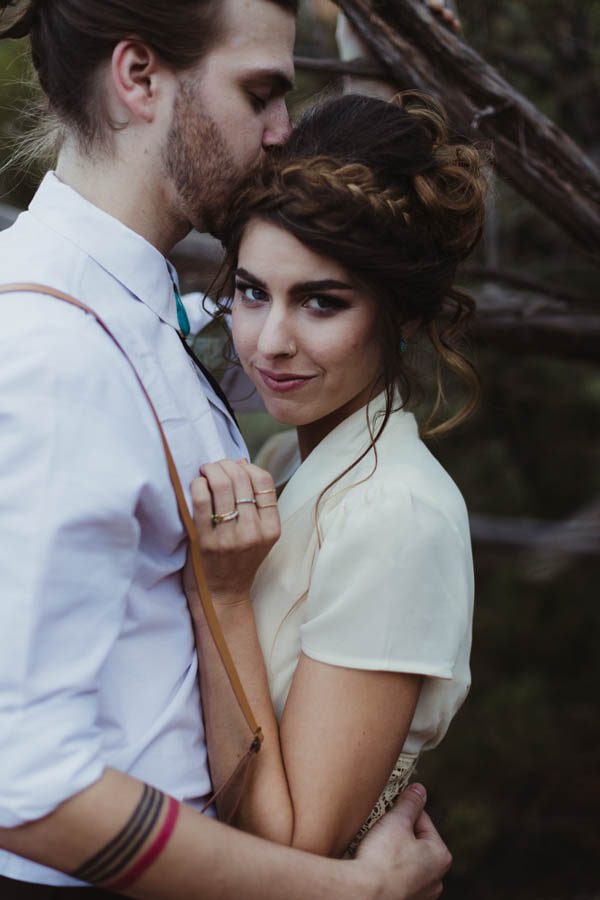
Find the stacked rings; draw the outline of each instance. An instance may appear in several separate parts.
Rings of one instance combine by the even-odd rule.
[[[223,514],[212,514],[211,519],[213,526],[226,522],[233,521],[239,517],[239,511],[235,509],[231,511]]]
[[[223,523],[234,521],[239,517],[239,513],[238,506],[245,504],[253,504],[258,509],[273,508],[278,506],[277,502],[273,503],[259,504],[257,502],[256,497],[244,497],[235,501],[237,507],[226,513],[220,514],[212,514],[211,519],[213,526]],[[263,495],[277,492],[275,488],[256,491],[256,495]]]

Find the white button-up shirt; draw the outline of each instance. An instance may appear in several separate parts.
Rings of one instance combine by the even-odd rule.
[[[196,806],[210,792],[193,635],[181,582],[186,545],[156,425],[126,360],[92,318],[60,301],[39,295],[0,295],[0,826],[11,827],[43,816],[99,778],[107,765],[128,773]],[[202,464],[220,458],[248,455],[243,440],[222,404],[186,354],[178,336],[172,271],[163,256],[147,241],[48,174],[27,211],[0,238],[0,282],[40,282],[68,292],[97,311],[131,357],[155,405],[186,490]],[[11,878],[55,884],[74,884],[71,878],[0,851],[0,873]]]

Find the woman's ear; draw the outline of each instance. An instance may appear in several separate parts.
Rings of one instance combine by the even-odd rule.
[[[168,71],[151,48],[144,42],[132,39],[119,42],[114,49],[111,61],[111,84],[113,96],[122,112],[119,118],[123,117],[125,121],[117,124],[127,124],[132,121],[153,122],[156,115],[160,92],[161,80],[166,76]]]
[[[407,340],[414,336],[414,335],[422,324],[422,317],[415,317],[404,322],[402,326],[402,336],[404,340]]]

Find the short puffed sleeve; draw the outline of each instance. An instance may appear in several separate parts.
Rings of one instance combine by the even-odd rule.
[[[336,506],[322,515],[321,545],[314,565],[301,634],[302,651],[320,662],[355,668],[415,673],[445,679],[455,678],[457,668],[468,666],[473,600],[473,574],[467,514],[461,497],[444,506],[402,484],[351,488]]]

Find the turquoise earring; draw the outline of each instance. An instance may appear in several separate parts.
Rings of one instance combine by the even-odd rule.
[[[407,349],[408,348],[408,344],[406,340],[405,339],[401,339],[399,343],[399,351],[400,353],[404,353]]]

